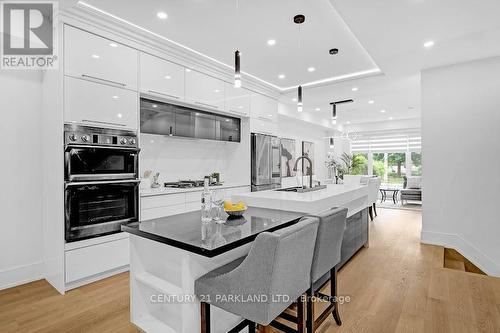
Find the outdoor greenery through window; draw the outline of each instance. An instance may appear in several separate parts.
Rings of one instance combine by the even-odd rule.
[[[387,182],[393,184],[403,184],[404,181],[404,177],[406,173],[406,153],[388,153],[388,163]]]
[[[412,152],[411,155],[411,160],[412,164],[411,169],[411,175],[414,176],[420,176],[422,175],[422,171],[421,162],[422,157],[420,152]]]
[[[368,173],[368,159],[367,154],[353,154],[352,169],[351,174],[356,175],[367,175]]]

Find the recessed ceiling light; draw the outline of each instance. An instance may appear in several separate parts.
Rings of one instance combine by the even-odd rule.
[[[267,44],[270,46],[272,46],[276,44],[276,40],[272,39],[271,39],[267,41]]]
[[[184,70],[187,72],[191,72],[191,69],[187,68]]]
[[[118,118],[122,118],[122,114],[120,113],[118,113],[117,116]]]
[[[424,47],[426,48],[430,48],[430,47],[434,46],[435,42],[434,44],[434,41],[430,40],[432,41],[427,41],[424,43]]]
[[[243,106],[238,106],[239,109],[243,109]]]
[[[153,109],[154,108],[157,108],[157,104],[152,104]]]
[[[370,104],[374,104],[374,101],[373,100],[369,100],[368,103]]]
[[[283,74],[279,74],[278,77],[280,79],[284,79],[285,77],[285,75]]]
[[[313,67],[309,67],[307,70],[310,72],[314,72],[315,70],[315,68]]]
[[[351,122],[350,121],[346,121],[346,124],[350,124]]]
[[[297,102],[297,98],[293,97],[295,98],[292,98],[292,102]]]
[[[358,88],[357,87],[353,87],[352,90],[353,91],[358,91]]]
[[[168,16],[167,13],[163,12],[158,12],[157,15],[158,18],[163,19],[167,19]]]
[[[96,54],[92,54],[92,58],[97,59],[101,58],[100,57],[100,56]]]
[[[114,48],[118,47],[118,44],[113,42],[109,44],[110,46]]]
[[[219,93],[221,91],[219,89],[215,89],[214,91],[215,93]]]
[[[384,109],[379,111],[382,113],[385,113],[387,111]]]
[[[314,109],[316,110],[314,111],[318,111],[322,110],[318,107]]]
[[[111,97],[114,99],[118,99],[120,97],[116,95],[115,95]]]
[[[393,120],[393,117],[390,117],[387,119],[392,120]]]
[[[171,79],[171,76],[167,75],[166,74],[165,79]]]

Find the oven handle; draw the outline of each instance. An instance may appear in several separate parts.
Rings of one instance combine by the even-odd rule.
[[[90,145],[75,145],[69,144],[66,146],[66,150],[69,150],[75,148],[81,148],[100,149],[110,149],[123,150],[127,150],[137,152],[141,151],[140,150],[140,148],[128,147],[120,147],[110,146]]]
[[[94,185],[113,184],[133,183],[137,183],[136,184],[141,182],[141,180],[137,179],[133,180],[129,180],[105,181],[99,181],[79,182],[69,182],[65,183],[65,188],[72,186],[87,185]]]

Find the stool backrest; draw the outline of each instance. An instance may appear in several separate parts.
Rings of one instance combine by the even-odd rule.
[[[381,184],[381,180],[378,176],[373,178],[369,178],[367,183],[368,189],[368,204],[371,205],[374,203],[376,203]]]
[[[317,215],[307,215],[310,216],[319,218],[319,223],[317,237],[314,252],[313,260],[311,268],[311,283],[315,282],[328,272],[341,261],[341,247],[344,233],[346,226],[346,222],[347,208],[335,208],[323,212]]]
[[[308,289],[310,285],[310,273],[318,226],[318,218],[306,218],[291,226],[272,232],[263,232],[257,236],[247,256],[238,269],[245,271],[241,283],[248,286],[257,294],[268,295],[269,302],[260,306],[258,317],[267,317],[263,322],[274,319],[287,307]],[[281,295],[286,295],[286,299],[275,299]]]

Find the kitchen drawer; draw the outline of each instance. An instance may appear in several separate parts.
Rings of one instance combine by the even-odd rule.
[[[81,78],[84,78],[133,90],[137,90],[137,71],[138,53],[136,50],[119,43],[70,26],[65,26],[64,33],[64,63],[65,74]]]
[[[278,128],[277,123],[276,123],[270,120],[264,118],[258,119],[260,118],[251,118],[250,121],[250,131],[253,133],[258,133],[270,135],[277,135]]]
[[[141,219],[142,221],[159,218],[183,213],[185,212],[186,205],[184,202],[181,204],[169,206],[152,208],[148,209],[141,209]]]
[[[172,206],[182,204],[184,204],[186,197],[184,193],[178,194],[172,194],[158,195],[146,197],[141,197],[141,209],[148,209],[162,207]]]
[[[200,191],[197,191],[193,192],[187,192],[185,202],[188,203],[194,202],[202,204],[201,203],[201,196],[202,192]]]
[[[138,98],[137,92],[88,81],[71,77],[65,77],[64,84],[64,118],[65,122],[81,123],[92,126],[108,126],[133,129],[137,130],[137,120],[138,116],[137,112],[138,106],[137,102]]]
[[[129,238],[117,240],[85,247],[65,252],[65,277],[66,283],[77,281],[86,278],[128,265],[129,265]]]

